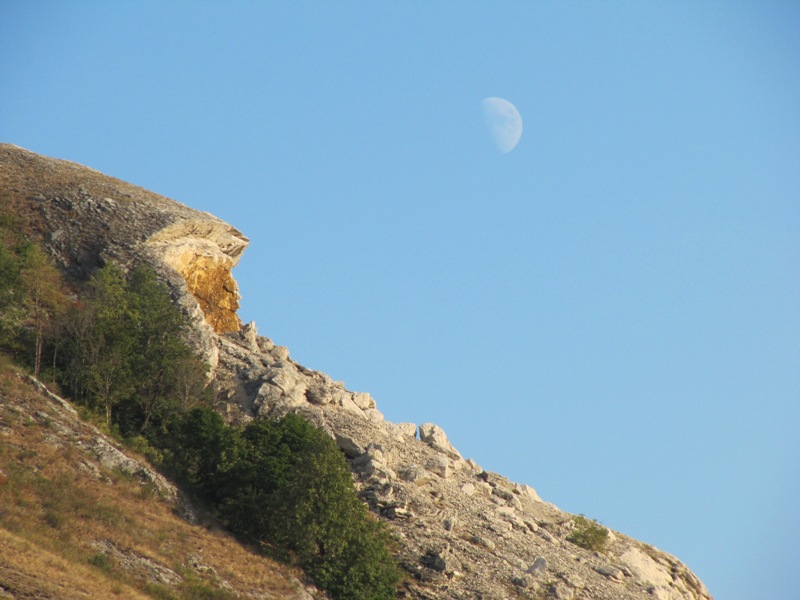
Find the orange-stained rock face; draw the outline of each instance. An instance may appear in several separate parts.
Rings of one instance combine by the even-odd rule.
[[[226,254],[201,252],[193,243],[171,249],[166,252],[165,261],[183,277],[191,294],[195,297],[209,325],[219,334],[240,330],[241,323],[237,315],[239,304],[238,286],[231,273],[234,261]]]
[[[217,334],[239,331],[242,325],[236,313],[239,306],[238,286],[231,273],[248,241],[237,231],[226,224],[216,221],[185,220],[170,225],[150,237],[147,243],[161,255],[162,260],[185,279],[188,290],[197,301],[206,321]]]
[[[204,314],[207,321],[218,334],[241,330],[241,323],[237,315],[239,304],[239,297],[237,285],[230,271],[232,265],[224,263],[229,262],[217,257],[195,256],[181,272],[187,283],[188,289],[197,300]]]

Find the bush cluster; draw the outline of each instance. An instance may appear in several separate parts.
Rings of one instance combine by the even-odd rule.
[[[605,551],[609,533],[607,529],[595,521],[588,519],[582,515],[572,518],[575,526],[567,540],[587,550],[601,552]]]
[[[281,559],[298,565],[312,577],[316,584],[338,598],[359,599],[387,599],[395,597],[400,572],[389,551],[391,540],[384,526],[372,517],[356,495],[351,476],[341,453],[333,440],[299,415],[289,415],[279,420],[257,420],[242,428],[227,427],[218,413],[199,406],[175,420],[170,432],[165,462],[177,478],[191,485],[214,509],[217,515],[230,530]]]

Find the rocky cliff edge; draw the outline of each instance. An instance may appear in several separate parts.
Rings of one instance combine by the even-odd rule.
[[[334,437],[351,467],[361,497],[375,514],[387,522],[400,539],[400,559],[409,576],[400,595],[409,598],[477,598],[481,599],[540,598],[612,600],[711,600],[705,585],[677,558],[612,530],[603,552],[587,550],[569,540],[576,526],[575,517],[540,499],[534,489],[482,469],[473,459],[465,460],[436,424],[390,423],[384,419],[371,395],[347,390],[344,384],[294,362],[287,349],[258,334],[254,323],[242,326],[237,316],[238,291],[230,272],[249,242],[239,231],[215,217],[73,163],[45,158],[10,145],[0,145],[0,192],[3,198],[31,220],[44,247],[68,276],[81,279],[109,259],[126,266],[141,260],[151,264],[169,285],[176,301],[195,318],[195,341],[214,368],[218,408],[232,421],[278,416],[299,411]]]

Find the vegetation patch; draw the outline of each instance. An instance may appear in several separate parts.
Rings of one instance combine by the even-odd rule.
[[[303,568],[319,586],[338,598],[374,600],[394,598],[401,573],[389,550],[391,539],[385,527],[372,516],[358,498],[343,456],[333,440],[299,415],[289,415],[279,420],[257,420],[242,428],[227,427],[218,413],[197,407],[175,422],[169,436],[166,464],[178,478],[190,485],[207,501],[230,530],[274,556]]]
[[[573,518],[574,528],[567,540],[583,548],[591,551],[604,552],[608,541],[609,532],[606,528],[595,521],[588,519],[582,515]]]

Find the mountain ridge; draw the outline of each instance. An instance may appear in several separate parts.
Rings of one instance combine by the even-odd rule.
[[[175,302],[193,319],[193,344],[211,366],[217,409],[232,423],[299,412],[333,437],[347,458],[361,497],[374,513],[388,523],[401,541],[400,562],[411,576],[400,595],[411,598],[557,598],[695,600],[712,598],[701,581],[678,559],[620,533],[605,529],[609,539],[605,552],[588,549],[575,542],[581,521],[540,499],[533,489],[484,470],[473,460],[465,460],[435,424],[388,423],[369,394],[350,391],[340,382],[291,360],[289,350],[258,334],[255,324],[242,325],[237,317],[238,289],[230,272],[249,242],[236,228],[210,215],[73,163],[46,158],[4,143],[0,147],[0,192],[32,221],[43,246],[64,273],[78,280],[109,260],[127,267],[140,262],[150,265],[171,290]]]

